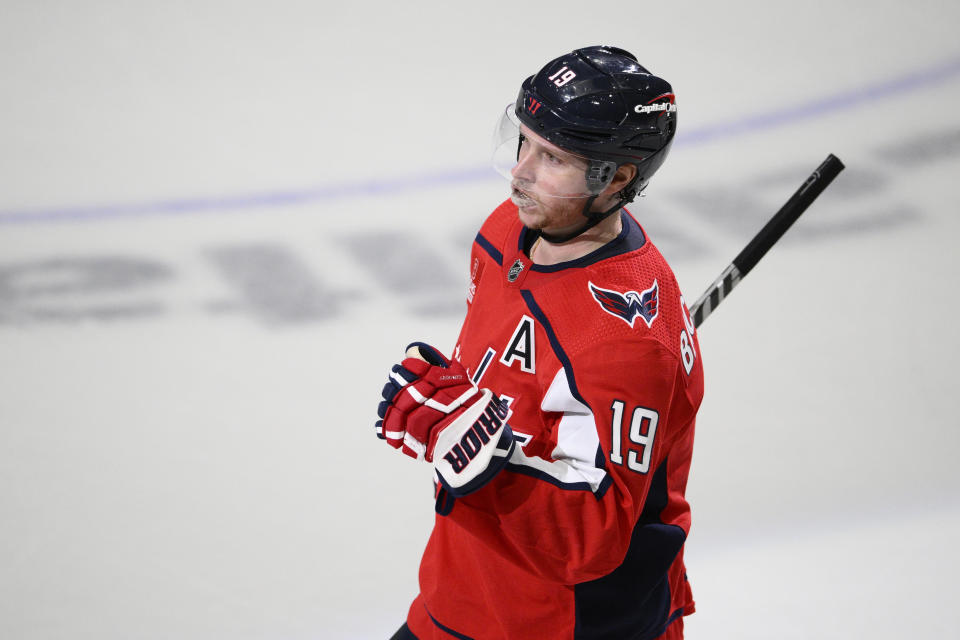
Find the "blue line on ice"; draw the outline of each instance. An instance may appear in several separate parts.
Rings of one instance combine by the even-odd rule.
[[[278,207],[334,200],[349,196],[387,195],[407,191],[500,179],[488,166],[441,171],[433,171],[429,173],[300,189],[210,197],[168,199],[149,202],[66,207],[47,209],[0,211],[0,224],[21,224],[70,221],[83,221],[151,215],[166,215],[209,212],[223,212],[262,207]],[[881,99],[943,84],[960,76],[960,57],[954,57],[934,65],[914,70],[903,75],[871,85],[830,95],[800,104],[748,115],[738,119],[679,133],[675,145],[679,148],[702,145],[721,139],[784,126],[838,112],[855,109]]]

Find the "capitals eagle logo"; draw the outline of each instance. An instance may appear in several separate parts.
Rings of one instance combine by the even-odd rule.
[[[656,279],[650,288],[639,293],[632,291],[621,293],[617,291],[599,288],[589,281],[589,288],[594,298],[600,305],[604,311],[623,320],[632,328],[637,317],[641,317],[649,328],[658,314],[658,284]]]

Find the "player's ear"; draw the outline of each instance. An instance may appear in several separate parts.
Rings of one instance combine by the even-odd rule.
[[[624,164],[617,168],[613,178],[607,188],[603,191],[603,195],[608,196],[616,194],[629,184],[637,174],[637,166],[630,164]]]

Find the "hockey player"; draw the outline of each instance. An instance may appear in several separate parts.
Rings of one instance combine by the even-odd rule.
[[[684,494],[691,457],[695,418],[703,393],[700,352],[693,325],[673,273],[646,233],[623,207],[643,191],[668,154],[676,129],[676,105],[670,84],[644,69],[633,55],[619,48],[594,46],[556,58],[524,82],[516,101],[505,110],[498,128],[496,162],[512,179],[512,197],[495,209],[480,229],[472,248],[467,314],[450,358],[422,342],[409,346],[406,358],[392,370],[379,407],[378,436],[413,457],[432,463],[436,473],[436,521],[420,566],[420,591],[395,639],[682,639],[683,617],[695,610],[681,553],[691,522]]]

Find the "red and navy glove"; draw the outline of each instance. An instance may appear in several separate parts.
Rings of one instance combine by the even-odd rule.
[[[440,483],[455,497],[466,495],[486,484],[503,468],[516,445],[511,429],[505,421],[508,411],[507,405],[488,389],[479,389],[470,381],[464,368],[458,361],[449,361],[439,351],[423,343],[413,343],[407,347],[407,357],[392,369],[389,379],[382,392],[383,400],[378,407],[377,435],[392,446],[415,458],[433,462]]]

